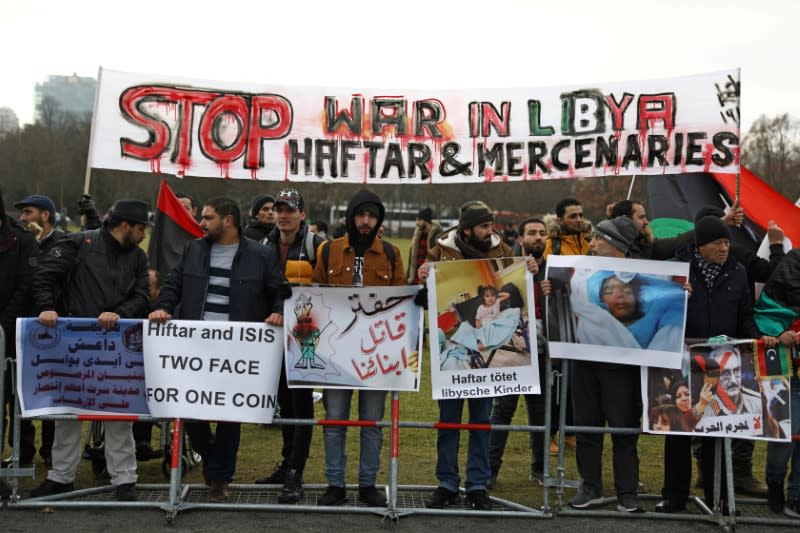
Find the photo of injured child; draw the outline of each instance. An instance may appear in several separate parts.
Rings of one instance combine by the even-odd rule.
[[[438,311],[439,367],[443,371],[531,365],[526,299],[523,295],[525,278],[525,262],[506,259],[507,264],[498,270],[498,263],[489,264],[489,260],[449,262],[436,265]],[[475,287],[467,292],[462,288]]]

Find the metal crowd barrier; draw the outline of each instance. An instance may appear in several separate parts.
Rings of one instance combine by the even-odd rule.
[[[564,505],[565,489],[579,488],[579,481],[566,479],[564,436],[566,432],[641,434],[641,428],[619,428],[566,426],[566,403],[569,374],[568,361],[561,361],[561,372],[555,373],[547,356],[542,391],[545,402],[544,426],[439,423],[434,422],[400,421],[399,392],[392,392],[390,421],[276,419],[274,425],[367,426],[390,428],[389,483],[381,487],[387,493],[387,508],[368,507],[354,497],[355,485],[347,485],[352,504],[335,507],[317,506],[317,499],[327,484],[305,484],[305,495],[299,504],[283,504],[276,502],[280,485],[231,484],[231,500],[224,503],[204,502],[209,487],[182,483],[183,423],[180,419],[173,420],[172,447],[169,484],[136,484],[140,499],[135,502],[118,502],[114,498],[111,485],[78,490],[66,494],[30,499],[21,498],[18,491],[18,478],[34,476],[34,468],[18,468],[20,445],[19,405],[15,394],[12,467],[0,470],[0,479],[11,479],[11,495],[7,503],[10,508],[156,508],[164,511],[168,522],[172,523],[180,512],[195,509],[247,510],[374,514],[395,520],[414,514],[450,516],[522,517],[536,519],[564,516],[660,520],[690,520],[714,523],[729,529],[737,523],[797,526],[798,520],[748,515],[767,505],[765,500],[734,500],[730,439],[718,438],[714,480],[715,500],[719,501],[721,491],[720,472],[721,461],[725,460],[727,476],[725,486],[732,507],[738,504],[749,512],[737,517],[734,512],[724,517],[718,506],[710,510],[699,497],[692,497],[690,503],[696,504],[697,512],[666,514],[652,512],[632,513],[604,510],[574,510]],[[559,446],[555,476],[551,476],[550,455],[545,451],[543,469],[544,474],[542,506],[535,508],[492,496],[492,511],[477,511],[458,508],[428,509],[424,507],[424,499],[435,486],[400,485],[398,481],[399,459],[399,434],[401,429],[497,430],[541,433],[546,448],[550,441],[551,390],[555,383],[554,376],[560,381]],[[60,420],[157,421],[153,417],[60,415],[44,417]],[[5,358],[3,333],[0,329],[0,386],[0,396],[3,392],[6,364],[13,369],[13,360]],[[661,500],[661,496],[643,495],[642,501]],[[551,491],[555,491],[555,505],[551,505]],[[610,505],[616,498],[607,498]]]

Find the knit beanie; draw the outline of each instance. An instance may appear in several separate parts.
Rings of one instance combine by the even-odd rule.
[[[418,213],[417,218],[426,222],[431,223],[432,221],[432,209],[428,207],[421,209]]]
[[[700,246],[721,238],[730,239],[731,235],[729,228],[719,217],[713,216],[705,216],[696,222],[694,231],[695,237],[695,245]]]
[[[485,222],[494,222],[494,215],[491,209],[484,202],[478,201],[469,201],[461,206],[460,211],[458,226],[459,231],[479,225]]]
[[[275,204],[275,199],[273,195],[267,194],[263,194],[256,197],[252,203],[251,212],[251,216],[255,218],[256,215],[264,204],[269,202]]]
[[[638,231],[635,225],[631,219],[625,216],[619,216],[610,220],[604,220],[597,224],[594,229],[594,233],[600,236],[614,246],[627,255],[629,251],[630,244],[638,235]]]

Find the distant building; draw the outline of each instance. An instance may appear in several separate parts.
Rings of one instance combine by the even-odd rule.
[[[15,112],[10,107],[0,107],[0,138],[5,137],[7,134],[15,132],[19,130],[19,120]]]
[[[58,111],[80,115],[92,112],[93,108],[96,86],[96,79],[89,77],[80,77],[75,72],[72,76],[49,75],[46,82],[35,84],[35,111],[34,118],[35,122],[40,122],[42,117],[42,104],[45,99],[52,99],[58,106]]]

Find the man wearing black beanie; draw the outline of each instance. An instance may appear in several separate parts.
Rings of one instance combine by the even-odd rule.
[[[276,215],[274,209],[275,197],[269,194],[262,194],[255,198],[250,210],[250,217],[243,231],[244,236],[259,242],[266,238],[275,226],[276,220]]]
[[[706,339],[722,335],[742,339],[763,339],[768,345],[777,342],[773,337],[762,336],[754,320],[753,303],[745,268],[731,255],[730,229],[718,216],[711,215],[702,217],[695,221],[694,241],[680,250],[675,258],[690,263],[689,282],[692,288],[687,307],[685,339]],[[691,437],[668,435],[665,440],[665,475],[662,496],[666,499],[655,506],[657,512],[678,512],[684,510],[689,494],[691,471]],[[701,467],[703,472],[706,504],[713,509],[713,486],[715,441],[710,436],[701,439],[702,453]],[[723,490],[722,499],[723,512],[727,512],[727,495]],[[726,479],[723,465],[722,479]]]
[[[494,213],[483,201],[470,201],[461,206],[458,226],[442,233],[436,240],[436,246],[429,251],[426,263],[419,267],[419,281],[425,283],[429,274],[429,262],[435,261],[508,257],[513,256],[513,251],[494,230]],[[425,502],[426,507],[441,509],[458,502],[460,480],[458,466],[459,430],[439,430],[437,441],[437,456],[436,475],[440,484]],[[489,433],[485,431],[470,430],[465,486],[466,492],[466,507],[482,511],[491,510],[492,505],[486,489],[491,475],[489,460]],[[469,423],[480,424],[490,424],[492,398],[468,398]],[[439,421],[443,423],[461,423],[464,400],[447,399],[438,401],[440,413]]]

